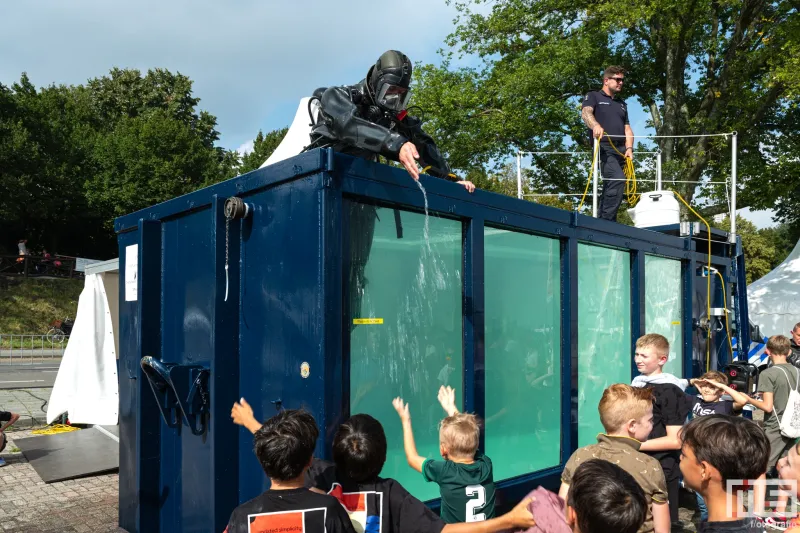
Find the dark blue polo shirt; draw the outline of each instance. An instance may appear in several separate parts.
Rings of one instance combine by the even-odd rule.
[[[624,135],[625,133],[625,125],[629,125],[627,107],[623,99],[610,97],[601,90],[589,92],[585,97],[581,108],[589,107],[593,108],[595,117],[598,122],[608,134],[613,136],[612,140],[619,151],[624,153],[625,143]],[[602,146],[610,147],[608,143],[608,138],[604,135],[600,142]],[[594,138],[590,129],[588,133],[590,140]]]

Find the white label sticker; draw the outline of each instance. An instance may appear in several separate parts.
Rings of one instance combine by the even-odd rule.
[[[125,261],[125,301],[136,301],[138,298],[138,244],[126,246]]]

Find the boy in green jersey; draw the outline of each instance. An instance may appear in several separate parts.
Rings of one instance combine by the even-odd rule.
[[[394,399],[393,404],[402,421],[404,437],[404,447],[408,464],[422,474],[426,481],[437,483],[440,487],[441,501],[441,517],[447,523],[475,522],[495,518],[495,492],[491,460],[478,451],[480,431],[478,419],[474,414],[459,413],[455,406],[455,393],[453,388],[444,386],[439,389],[438,399],[448,416],[440,423],[440,451],[443,461],[427,459],[418,454],[414,440],[408,405],[400,398]]]

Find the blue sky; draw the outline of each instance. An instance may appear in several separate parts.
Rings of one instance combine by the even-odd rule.
[[[202,0],[137,1],[111,2],[104,0],[60,1],[4,2],[0,26],[0,83],[11,84],[25,71],[35,85],[80,84],[93,77],[104,75],[113,67],[146,69],[160,67],[183,73],[194,81],[194,94],[201,99],[200,107],[217,116],[222,146],[231,149],[245,149],[260,129],[267,131],[289,125],[300,98],[311,93],[316,87],[357,82],[384,49],[401,49],[415,62],[438,63],[444,37],[452,31],[456,11],[443,0],[400,0],[385,3],[372,0],[350,0],[346,3],[317,0],[240,0],[229,2]],[[631,124],[637,134],[653,134],[644,127],[647,117],[636,101],[629,100]],[[769,223],[769,217],[756,217],[754,221],[761,226]]]

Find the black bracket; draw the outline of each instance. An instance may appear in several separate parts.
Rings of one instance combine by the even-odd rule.
[[[180,419],[181,415],[177,412],[180,408],[176,394],[170,378],[169,371],[174,364],[170,363],[164,363],[150,356],[146,356],[141,359],[140,365],[154,395],[163,420],[168,427],[172,428],[176,428],[180,426]]]
[[[210,403],[208,380],[211,372],[206,368],[198,365],[180,365],[172,363],[164,363],[147,355],[141,361],[141,366],[156,397],[162,417],[169,428],[179,427],[182,418],[193,434],[200,435],[205,434]]]

